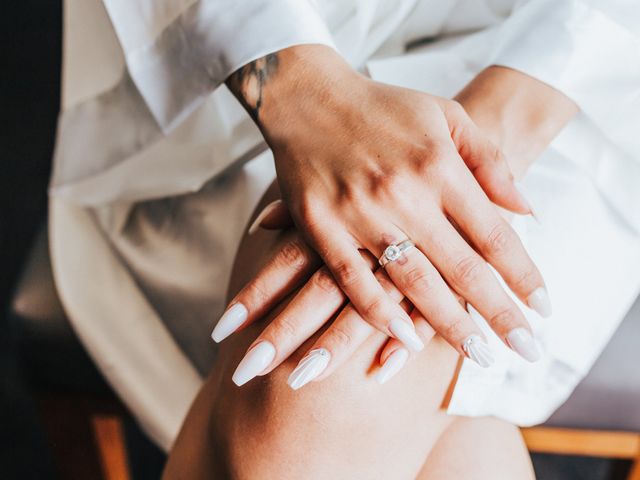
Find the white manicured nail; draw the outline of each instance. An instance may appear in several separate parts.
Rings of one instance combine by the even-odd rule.
[[[225,312],[219,320],[214,329],[211,335],[212,339],[216,342],[219,343],[233,333],[246,321],[248,314],[247,308],[242,303],[236,303]]]
[[[540,359],[540,354],[534,339],[529,331],[526,328],[521,327],[510,330],[506,337],[507,342],[512,349],[526,360],[530,362],[535,362]]]
[[[232,379],[235,384],[239,386],[243,385],[265,370],[270,365],[274,358],[276,352],[275,348],[270,342],[262,341],[249,350],[239,364],[233,375]]]
[[[516,189],[520,195],[521,199],[527,206],[529,210],[532,217],[539,223],[541,223],[540,217],[525,193],[526,190],[522,183],[514,180],[514,185]]]
[[[287,382],[292,389],[297,390],[316,378],[325,370],[329,363],[330,359],[330,355],[329,351],[323,348],[319,348],[310,351],[304,356],[290,375]]]
[[[383,384],[397,374],[405,364],[409,356],[409,351],[403,348],[399,348],[388,357],[375,376],[376,381],[380,384]]]
[[[424,349],[424,344],[416,333],[413,323],[407,322],[395,317],[389,324],[389,329],[393,336],[399,340],[412,350],[417,352]]]
[[[254,234],[259,228],[262,221],[277,207],[282,203],[282,200],[275,200],[264,207],[264,208],[258,215],[254,221],[251,225],[248,230],[248,235]]]
[[[545,318],[551,316],[552,312],[552,308],[550,299],[547,290],[543,287],[539,287],[530,294],[527,298],[527,302],[528,306],[538,313],[541,316]]]
[[[494,363],[494,358],[488,345],[479,335],[471,335],[463,344],[462,348],[469,358],[482,367],[486,368],[490,366]]]

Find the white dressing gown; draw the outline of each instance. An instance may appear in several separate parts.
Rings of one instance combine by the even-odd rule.
[[[271,157],[256,127],[224,87],[217,88],[231,72],[250,61],[294,44],[330,45],[375,79],[444,96],[452,96],[485,67],[496,63],[518,69],[562,91],[582,109],[533,166],[524,183],[543,223],[517,218],[513,224],[546,279],[554,307],[553,317],[544,321],[523,307],[540,343],[544,358],[534,365],[521,360],[486,329],[498,361],[490,370],[465,361],[448,411],[456,415],[494,415],[524,426],[544,421],[564,401],[597,358],[640,290],[640,7],[630,1],[571,0],[317,0],[65,0],[63,103],[51,186],[50,235],[55,278],[74,327],[103,373],[153,438],[164,448],[169,448],[216,352],[208,334],[224,307],[231,262],[250,215],[274,175]],[[407,53],[406,45],[427,38],[434,40]]]

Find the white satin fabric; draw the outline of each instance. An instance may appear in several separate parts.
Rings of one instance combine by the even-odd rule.
[[[465,362],[449,410],[459,415],[495,415],[525,426],[546,420],[588,371],[640,290],[640,33],[640,7],[626,1],[480,0],[252,0],[103,0],[66,0],[63,102],[51,189],[51,249],[58,288],[75,328],[104,374],[155,440],[168,449],[215,353],[208,334],[222,308],[232,258],[253,208],[274,175],[271,158],[255,126],[224,87],[216,88],[234,69],[265,54],[294,44],[319,43],[338,49],[354,66],[365,69],[373,78],[450,97],[483,68],[494,63],[521,70],[564,92],[580,106],[581,112],[556,139],[528,174],[524,184],[543,221],[541,226],[519,217],[513,224],[545,276],[555,308],[553,318],[543,321],[524,308],[544,351],[542,362],[526,364],[488,332],[499,362],[487,371]],[[426,37],[435,40],[406,53],[406,46]]]

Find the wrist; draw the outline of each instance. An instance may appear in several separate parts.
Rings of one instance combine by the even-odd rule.
[[[473,120],[505,154],[515,175],[521,177],[532,162],[536,159],[578,110],[574,103],[562,93],[543,83],[523,73],[504,67],[492,66],[479,73],[456,97]]]
[[[261,58],[244,66],[229,77],[227,85],[252,117],[270,144],[295,131],[296,125],[304,124],[306,118],[317,116],[321,107],[337,109],[340,102],[337,92],[342,91],[345,84],[353,79],[364,78],[351,68],[336,51],[329,47],[321,45],[301,45],[284,49]]]

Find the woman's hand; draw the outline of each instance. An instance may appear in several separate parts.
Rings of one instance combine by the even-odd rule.
[[[577,109],[571,101],[555,90],[523,74],[501,67],[491,67],[480,74],[457,97],[495,142],[510,152],[511,168],[522,176],[529,165],[555,135],[575,114]],[[282,248],[280,254],[255,277],[231,302],[232,306],[212,334],[218,342],[239,327],[250,323],[300,284],[317,268],[317,258],[301,239],[296,238]],[[289,341],[298,346],[308,337],[296,338],[301,332],[295,325],[288,325],[292,320],[296,323],[310,323],[309,336],[338,310],[345,298],[326,269],[316,272],[304,288],[308,292],[296,298],[289,306],[289,312],[283,317],[285,329],[290,331]],[[353,309],[340,317],[351,318],[351,335],[337,335],[345,339],[340,348],[333,347],[331,361],[316,379],[325,377],[338,367],[372,330],[368,324]],[[409,353],[397,339],[390,339],[379,357],[381,367],[375,377],[382,383],[392,377],[407,361]],[[259,227],[274,229],[284,228],[291,225],[289,212],[279,199],[267,206],[251,225],[250,233],[254,233]],[[426,342],[435,333],[425,318],[414,309],[411,314],[419,336]],[[536,353],[522,336],[523,332],[519,332],[519,337],[508,343],[531,361]],[[390,294],[398,298],[396,289],[390,282],[382,280]],[[272,361],[260,373],[265,374],[277,366],[278,362]],[[279,328],[280,319],[275,319],[270,328]],[[300,314],[304,317],[303,321],[294,321]],[[283,350],[279,344],[276,350]]]
[[[386,266],[386,273],[399,290],[461,354],[470,339],[480,338],[479,330],[449,290],[448,284],[487,318],[502,336],[516,328],[527,327],[522,314],[485,263],[490,263],[522,301],[548,314],[549,304],[542,278],[510,226],[501,218],[492,202],[519,213],[530,213],[530,208],[515,189],[509,170],[498,149],[486,140],[458,103],[410,90],[375,83],[353,71],[332,49],[318,46],[293,47],[250,64],[234,74],[227,83],[257,121],[274,154],[281,191],[297,225],[359,314],[376,328],[418,351],[423,346],[407,313],[386,293],[359,249],[380,257],[387,246],[409,238],[418,246]],[[275,362],[287,357],[291,348],[275,351]],[[273,345],[285,345],[284,337],[269,338]]]

